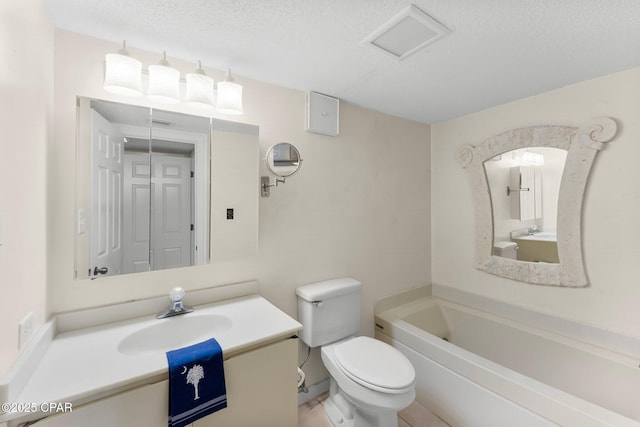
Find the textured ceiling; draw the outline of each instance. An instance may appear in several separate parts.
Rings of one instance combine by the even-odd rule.
[[[361,106],[426,123],[441,121],[542,92],[640,65],[640,0],[378,0],[44,0],[55,25],[60,28],[119,43],[125,38],[129,46],[156,52],[167,51],[169,61],[172,57],[192,61],[202,60],[204,66],[222,69],[231,68],[234,74],[303,91],[316,90]],[[450,29],[451,34],[400,62],[359,42],[410,4],[414,4]]]

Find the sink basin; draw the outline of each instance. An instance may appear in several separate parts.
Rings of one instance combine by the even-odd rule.
[[[523,240],[527,240],[550,241],[557,241],[557,236],[555,232],[537,232],[531,235],[525,235],[517,237],[517,239]]]
[[[154,320],[154,323],[130,334],[121,340],[118,346],[118,351],[123,354],[136,355],[147,353],[160,353],[194,344],[216,336],[221,332],[231,329],[232,323],[231,319],[225,316],[212,314],[199,315],[195,312],[163,319]]]

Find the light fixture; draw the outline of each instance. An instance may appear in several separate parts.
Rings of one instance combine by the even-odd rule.
[[[180,72],[171,66],[166,59],[166,52],[163,52],[163,59],[156,65],[149,66],[149,85],[147,97],[158,102],[169,103],[179,103],[179,86]]]
[[[169,64],[166,58],[166,51],[158,64],[149,66],[147,71],[142,69],[142,63],[138,60],[131,57],[126,49],[126,43],[124,40],[122,47],[117,54],[105,54],[105,64],[104,89],[115,94],[130,96],[143,96],[142,85],[142,73],[148,74],[148,89],[146,95],[149,99],[159,102],[175,104],[180,103],[180,72]],[[220,113],[232,115],[243,115],[243,87],[234,81],[228,68],[224,81],[215,84],[214,80],[205,73],[199,60],[198,67],[193,73],[187,73],[182,83],[186,81],[185,104],[209,108],[216,108]],[[213,100],[217,89],[217,103]]]
[[[123,41],[123,45],[117,54],[105,54],[105,71],[103,88],[107,91],[121,95],[130,96],[142,96],[141,82],[142,64],[139,60],[131,57],[126,49],[126,41]]]
[[[524,166],[544,166],[544,155],[540,153],[533,152],[526,149],[521,149],[519,150],[514,150],[514,159],[519,165]]]
[[[227,72],[225,80],[217,83],[218,96],[217,99],[217,111],[226,114],[238,115],[243,114],[242,94],[243,86],[233,81],[230,70],[227,70]]]
[[[198,67],[195,73],[190,73],[186,74],[186,88],[185,103],[192,105],[214,108],[214,81],[211,77],[207,76],[201,66],[201,62],[198,60]]]

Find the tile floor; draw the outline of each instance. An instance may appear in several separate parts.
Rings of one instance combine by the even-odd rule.
[[[398,427],[448,427],[448,425],[441,420],[435,415],[416,402],[414,402],[407,408],[398,414]],[[324,412],[323,403],[329,393],[323,393],[317,397],[303,404],[298,407],[298,421],[299,427],[332,427]]]

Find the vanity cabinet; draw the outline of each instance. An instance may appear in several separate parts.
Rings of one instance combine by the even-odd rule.
[[[293,427],[297,426],[297,338],[291,338],[245,352],[231,357],[224,362],[228,407],[192,423],[192,427],[236,427],[254,426]],[[168,404],[168,379],[159,382],[143,386],[106,398],[74,408],[72,412],[53,415],[35,423],[36,427],[57,427],[80,426],[105,427],[121,426],[142,427],[158,427],[167,425]]]
[[[535,262],[556,263],[560,263],[558,252],[557,242],[555,241],[534,240],[526,239],[519,239],[515,238],[514,240],[518,245],[518,260],[522,261]]]

